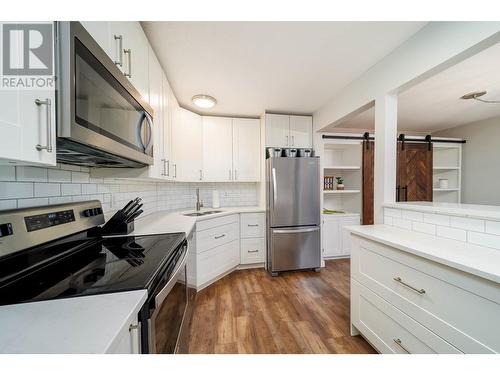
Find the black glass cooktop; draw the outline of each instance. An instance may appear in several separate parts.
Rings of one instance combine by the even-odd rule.
[[[167,279],[173,271],[177,262],[184,254],[185,235],[180,233],[161,235],[116,237],[112,238],[88,238],[84,232],[46,244],[0,260],[0,305],[68,297],[142,289],[146,289],[150,292]]]

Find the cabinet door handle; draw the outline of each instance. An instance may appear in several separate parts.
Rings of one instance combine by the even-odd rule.
[[[116,66],[122,67],[123,65],[123,36],[121,35],[114,35],[115,46],[118,39],[118,49],[117,47],[118,54],[117,58],[114,62]]]
[[[257,227],[260,225],[258,224],[247,224],[248,227]]]
[[[258,250],[249,250],[246,252],[251,253],[256,253],[260,251]]]
[[[234,180],[236,181],[238,179],[237,175],[237,171],[235,168],[234,173]]]
[[[416,292],[422,295],[423,294],[424,294],[427,292],[423,289],[419,289],[412,286],[404,282],[401,277],[394,277],[393,280]]]
[[[50,153],[53,151],[52,146],[52,133],[51,110],[51,102],[50,98],[45,99],[47,100],[43,100],[37,99],[35,100],[35,104],[38,106],[45,105],[46,107],[46,134],[47,138],[45,147],[40,144],[36,144],[36,149],[39,151],[45,150]]]
[[[288,146],[289,144],[289,136],[285,136],[285,145]]]
[[[228,172],[229,180],[232,180],[232,174],[230,169]]]
[[[397,338],[393,339],[393,341],[404,351],[408,354],[411,354],[410,351],[403,346],[401,339]]]
[[[126,49],[122,51],[128,55],[128,73],[124,73],[125,76],[129,78],[132,78],[131,70],[131,66],[132,62],[131,57],[132,52],[131,49]]]
[[[174,176],[172,177],[177,178],[177,164],[175,164],[173,165],[174,169]]]
[[[291,146],[294,146],[294,136],[291,136]]]
[[[163,173],[160,175],[165,176],[166,176],[166,159],[161,159],[161,160],[163,164]]]
[[[214,237],[215,239],[219,239],[225,237],[225,234],[220,234],[222,235],[215,235]]]
[[[166,160],[166,176],[170,176],[170,161],[168,160]]]
[[[131,332],[131,331],[139,328],[139,324],[130,324],[129,328],[129,332]]]
[[[200,170],[200,181],[204,180],[203,179],[203,172],[204,171]]]

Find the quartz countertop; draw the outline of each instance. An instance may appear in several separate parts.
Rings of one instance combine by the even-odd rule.
[[[383,207],[433,213],[438,214],[446,214],[456,216],[493,220],[500,221],[500,206],[481,205],[456,203],[434,202],[396,202],[394,203],[384,203]]]
[[[500,250],[473,245],[469,243],[453,240],[415,232],[391,226],[380,224],[375,225],[351,226],[344,227],[351,233],[398,249],[460,270],[489,280],[500,284]]]
[[[0,353],[28,353],[32,354],[45,353],[105,353],[113,350],[120,332],[133,315],[144,303],[147,297],[147,290],[96,295],[27,303],[12,305],[0,306]]]
[[[187,237],[194,229],[196,222],[234,214],[245,213],[254,213],[265,212],[265,208],[254,206],[244,206],[240,207],[203,208],[200,212],[209,211],[221,211],[223,212],[196,217],[185,216],[185,214],[195,212],[195,209],[179,211],[158,211],[135,220],[134,226],[135,230],[128,235],[146,235],[157,234],[176,233],[180,232],[185,233]]]

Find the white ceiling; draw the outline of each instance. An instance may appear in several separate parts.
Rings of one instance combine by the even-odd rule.
[[[420,133],[430,133],[494,117],[500,116],[500,104],[486,104],[471,100],[458,99],[466,93],[485,90],[489,93],[483,99],[500,100],[500,44],[497,44],[409,89],[398,96],[398,130]],[[374,107],[341,123],[337,127],[356,129],[374,129]],[[335,127],[329,127],[327,131],[336,131]]]
[[[217,106],[203,113],[248,116],[259,116],[266,110],[279,112],[302,113],[306,114],[314,112],[337,92],[424,26],[426,22],[142,22],[143,27],[167,75],[178,100],[182,106],[200,112],[191,103],[192,96],[199,94],[213,95],[218,101]]]

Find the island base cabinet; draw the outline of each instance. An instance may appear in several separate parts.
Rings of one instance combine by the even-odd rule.
[[[351,286],[351,315],[352,323],[377,350],[382,353],[407,354],[432,354],[437,353],[460,354],[460,351],[427,329],[359,283],[352,279]]]

